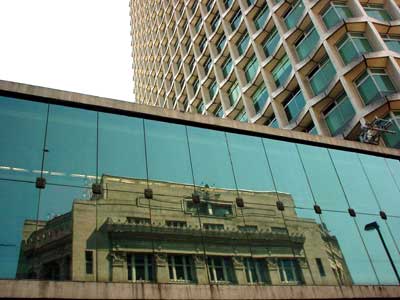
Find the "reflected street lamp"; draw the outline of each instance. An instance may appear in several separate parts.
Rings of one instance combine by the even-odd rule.
[[[400,283],[400,277],[395,266],[391,256],[384,240],[380,230],[379,227],[378,223],[376,221],[365,225],[364,231],[370,231],[375,230],[377,231],[384,248],[388,257],[395,274],[399,283]]]

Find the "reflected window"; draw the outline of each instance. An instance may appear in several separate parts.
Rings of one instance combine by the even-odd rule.
[[[208,223],[204,223],[203,226],[204,229],[209,230],[224,230],[224,225],[222,224]]]
[[[245,257],[243,261],[245,269],[247,283],[252,284],[261,283],[265,283],[269,282],[267,274],[267,266],[265,260],[266,259],[258,259]]]
[[[208,262],[209,272],[211,279],[212,282],[217,283],[234,283],[235,280],[234,275],[232,260],[230,257],[212,256],[208,257]]]
[[[85,252],[85,268],[86,274],[93,274],[93,251],[88,250],[86,251]]]
[[[167,220],[165,221],[166,225],[166,226],[170,227],[181,228],[187,227],[187,222],[185,221],[168,220]]]
[[[191,201],[186,201],[186,208],[187,212],[190,212],[194,214],[197,214],[197,210],[200,215],[206,215],[222,217],[231,216],[233,215],[233,211],[232,206],[231,204],[224,204],[202,201],[197,205],[195,204]]]
[[[280,276],[280,278],[282,283],[294,283],[298,284],[302,283],[302,277],[300,268],[298,260],[294,259],[279,259],[278,261],[278,265]]]
[[[127,217],[127,221],[129,224],[144,225],[149,225],[151,222],[149,218],[130,217]]]
[[[127,258],[128,280],[136,282],[140,281],[143,282],[143,281],[148,282],[154,281],[153,264],[153,256],[150,254],[143,254],[135,253],[133,254],[127,254]]]
[[[191,256],[183,255],[168,255],[168,261],[169,277],[170,281],[185,282],[194,282],[194,267],[193,260]]]
[[[237,227],[239,231],[248,232],[256,232],[258,229],[259,228],[255,225],[246,225],[240,226],[241,225],[237,226]]]
[[[325,277],[326,275],[324,267],[322,263],[322,262],[321,258],[316,258],[316,263],[318,267],[319,272],[321,277]]]

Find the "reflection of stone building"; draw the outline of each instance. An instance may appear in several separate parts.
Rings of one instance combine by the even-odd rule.
[[[311,219],[296,216],[291,196],[285,193],[241,191],[244,202],[244,208],[239,208],[236,203],[236,191],[204,187],[199,193],[201,202],[195,204],[192,199],[193,186],[180,184],[152,181],[148,183],[154,194],[150,201],[142,193],[147,186],[147,181],[103,175],[102,192],[91,201],[74,201],[72,211],[49,221],[40,221],[36,230],[36,222],[25,220],[23,238],[17,274],[17,278],[39,278],[86,281],[119,281],[193,282],[201,284],[210,282],[248,284],[254,283],[277,284],[314,284],[335,285],[339,282],[350,285],[351,279],[337,241],[328,231]],[[277,195],[285,205],[284,218],[276,206]]]

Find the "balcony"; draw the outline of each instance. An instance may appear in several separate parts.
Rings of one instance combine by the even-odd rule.
[[[363,7],[368,16],[384,22],[390,21],[393,19],[392,18],[383,5],[379,4],[365,4],[367,5],[363,5]]]
[[[287,29],[289,30],[297,25],[298,22],[304,11],[304,5],[301,0],[299,0],[292,8],[287,14],[284,19]]]
[[[340,22],[349,18],[353,17],[351,10],[347,7],[345,3],[337,2],[332,2],[326,11],[323,13],[322,18],[325,25],[327,29],[333,28],[336,25]]]
[[[266,21],[269,14],[269,9],[267,4],[265,4],[263,9],[258,13],[254,20],[254,23],[257,30],[261,29],[264,25]]]
[[[309,77],[309,81],[312,89],[314,93],[314,95],[317,95],[324,91],[329,85],[335,76],[336,75],[336,71],[333,65],[329,59],[328,59],[320,65],[318,65],[316,69],[315,68]]]
[[[269,95],[267,89],[264,87],[266,86],[261,86],[254,94],[252,97],[254,107],[257,114],[263,109],[268,99]]]
[[[254,55],[249,62],[247,64],[245,68],[245,76],[248,83],[250,83],[254,78],[259,66],[257,59]]]
[[[280,36],[277,31],[276,28],[277,27],[274,27],[269,34],[263,44],[263,49],[266,57],[268,57],[272,55],[275,51],[278,44],[280,40]]]
[[[297,45],[296,47],[296,51],[299,59],[301,61],[307,57],[315,48],[315,47],[319,40],[319,36],[317,32],[314,27],[311,27],[310,31],[306,33],[306,34]]]
[[[355,82],[358,91],[365,105],[367,105],[376,100],[385,96],[396,92],[395,88],[389,77],[384,69],[367,69]]]
[[[354,116],[355,115],[355,111],[349,99],[346,95],[344,95],[334,102],[332,106],[325,111],[324,115],[325,121],[327,125],[332,136],[334,136],[342,132],[343,129]]]
[[[293,120],[297,119],[298,116],[304,107],[306,103],[303,95],[301,91],[299,90],[287,103],[284,107],[285,112],[287,116],[288,122],[290,122]]]
[[[278,63],[272,71],[272,75],[274,79],[276,86],[279,87],[285,84],[292,70],[292,68],[291,64],[287,55],[285,55]]]
[[[355,59],[361,56],[365,53],[373,51],[373,50],[368,40],[363,33],[347,33],[339,42],[336,46],[341,57],[343,61],[346,65]]]

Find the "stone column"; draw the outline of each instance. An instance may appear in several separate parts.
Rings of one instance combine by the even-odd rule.
[[[169,281],[169,273],[167,259],[167,255],[164,253],[156,253],[154,258],[156,275],[156,282],[161,283],[168,283]]]
[[[238,284],[247,284],[247,281],[246,276],[244,270],[243,258],[241,257],[234,257],[232,258],[233,262],[233,265],[234,273],[236,280]]]
[[[304,282],[307,285],[311,285],[315,284],[311,275],[309,267],[305,258],[299,258],[298,260],[301,271],[303,276]]]
[[[197,283],[200,284],[208,284],[209,282],[208,275],[208,271],[206,268],[205,260],[204,259],[204,255],[202,255],[198,254],[193,256],[195,272],[196,273]]]
[[[267,257],[266,261],[268,268],[270,278],[272,286],[273,285],[277,285],[281,284],[281,280],[279,272],[278,263],[277,259],[272,257],[268,258]]]
[[[111,281],[116,282],[128,281],[127,280],[127,276],[126,257],[126,253],[112,251],[109,256],[111,265],[112,272],[111,275]]]

